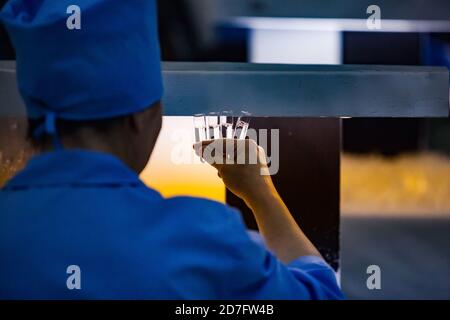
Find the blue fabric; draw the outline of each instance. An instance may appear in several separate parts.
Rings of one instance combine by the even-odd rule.
[[[59,119],[76,120],[90,120],[115,117],[142,111],[161,99],[163,92],[159,46],[157,31],[156,5],[154,0],[79,0],[75,2],[81,9],[81,30],[68,30],[66,22],[70,15],[66,9],[75,3],[71,0],[9,0],[0,13],[0,18],[8,31],[17,55],[17,73],[19,90],[26,104],[29,118],[37,118],[52,115]]]
[[[238,212],[222,204],[207,200],[185,197],[165,199],[157,192],[146,187],[137,176],[115,157],[105,154],[74,150],[42,154],[31,160],[25,169],[9,182],[0,194],[0,299],[179,299],[333,299],[342,298],[334,273],[322,259],[313,257],[302,257],[287,265],[283,264],[261,245],[251,240]],[[68,265],[78,265],[81,269],[81,290],[68,290],[66,286]]]
[[[445,41],[438,36],[431,34],[421,34],[422,47],[422,60],[423,64],[427,65],[436,66],[446,66],[450,70],[450,41]]]

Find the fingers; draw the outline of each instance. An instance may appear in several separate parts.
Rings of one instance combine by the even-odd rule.
[[[216,147],[222,144],[224,153],[226,150],[226,146],[228,145],[229,146],[233,145],[233,150],[236,150],[238,146],[243,146],[241,145],[245,143],[245,147],[248,148],[259,148],[259,147],[255,141],[251,139],[239,140],[241,139],[217,139],[213,140],[205,140],[194,144],[193,147],[196,151],[200,151],[210,145],[215,143]]]
[[[196,143],[193,146],[196,154],[211,165],[217,168],[226,164],[257,164],[260,156],[265,154],[263,149],[257,145],[256,141],[249,139],[244,140],[232,139],[216,139],[214,140],[208,140]]]
[[[206,140],[198,142],[197,142],[193,144],[193,149],[194,149],[196,154],[201,157],[203,152],[203,149],[210,144],[214,142],[214,140]]]

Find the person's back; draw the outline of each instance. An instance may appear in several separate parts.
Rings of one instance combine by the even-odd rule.
[[[104,154],[81,151],[60,151],[39,156],[31,160],[27,168],[10,182],[0,193],[0,257],[2,257],[0,299],[72,299],[76,298],[101,299],[255,299],[336,298],[340,296],[338,288],[333,285],[334,272],[325,264],[311,258],[297,260],[289,270],[261,246],[248,237],[237,212],[218,203],[201,199],[189,198],[164,199],[156,192],[146,187],[131,170],[114,157]],[[67,269],[73,265],[80,268],[80,290],[69,290]],[[54,175],[42,174],[50,167],[55,168]],[[320,262],[308,270],[311,261]],[[78,168],[83,162],[83,169]]]
[[[257,152],[259,162],[254,165],[222,165],[212,162],[228,189],[243,199],[255,214],[265,244],[251,239],[237,211],[216,202],[185,197],[165,199],[140,181],[138,175],[145,167],[152,152],[161,128],[162,114],[162,83],[154,1],[80,0],[85,24],[81,30],[65,30],[66,7],[71,1],[40,1],[10,0],[3,9],[1,17],[10,35],[17,54],[19,88],[26,104],[30,125],[30,139],[40,152],[0,192],[0,299],[178,299],[331,299],[342,298],[334,273],[296,224],[277,192],[270,177],[262,174],[267,168],[262,160],[265,156],[253,141],[245,141],[250,152]],[[200,156],[211,140],[195,147]]]

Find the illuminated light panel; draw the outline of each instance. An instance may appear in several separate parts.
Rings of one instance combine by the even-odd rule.
[[[225,187],[222,181],[217,175],[217,171],[208,164],[200,162],[192,147],[194,140],[193,117],[164,117],[162,130],[149,163],[141,175],[141,179],[149,186],[160,192],[164,197],[183,196],[190,196],[206,198],[225,203]],[[180,163],[182,159],[186,159],[186,163]]]
[[[341,64],[342,60],[341,35],[340,32],[324,31],[275,30],[259,29],[255,29],[251,31],[250,42],[250,60],[254,63],[304,64],[333,64],[331,65]]]

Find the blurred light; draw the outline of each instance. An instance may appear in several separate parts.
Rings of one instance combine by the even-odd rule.
[[[342,60],[341,53],[341,36],[339,32],[316,31],[303,31],[287,30],[281,31],[273,30],[263,30],[257,29],[251,31],[250,48],[250,61],[254,63],[279,63],[302,64],[340,64]]]
[[[164,117],[162,129],[149,163],[142,173],[141,178],[146,184],[160,192],[164,197],[183,196],[188,196],[203,197],[225,203],[225,188],[215,169],[206,163],[201,163],[199,159],[196,155],[192,147],[195,139],[194,132],[193,117]],[[174,154],[179,150],[187,150],[188,158],[191,163],[177,163],[174,159]]]

